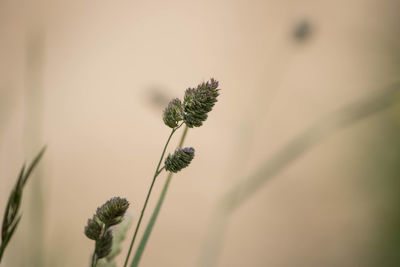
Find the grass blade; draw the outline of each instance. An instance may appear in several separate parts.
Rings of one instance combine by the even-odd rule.
[[[136,251],[133,259],[131,263],[131,267],[136,267],[138,266],[146,246],[146,245],[151,233],[158,216],[163,203],[164,202],[167,191],[172,178],[173,174],[174,173],[170,172],[164,184],[164,186],[158,201],[143,235],[143,236]],[[188,127],[186,125],[185,127],[181,137],[180,141],[178,145],[178,148],[182,148],[185,139],[188,131]]]
[[[21,216],[17,216],[20,209],[23,192],[23,189],[29,177],[36,166],[39,162],[45,151],[46,147],[44,147],[38,154],[29,166],[27,171],[25,173],[25,163],[21,169],[16,183],[10,194],[4,214],[3,220],[1,237],[0,254],[0,262],[1,262],[4,251],[12,237],[20,221]]]
[[[23,183],[24,186],[30,176],[32,172],[35,168],[37,164],[38,164],[46,150],[46,148],[48,147],[44,146],[32,162],[28,168],[24,176]]]
[[[166,195],[172,176],[173,172],[170,172],[164,185],[162,192],[155,208],[148,224],[146,227],[145,231],[137,249],[130,267],[136,267],[138,266],[146,246],[147,242],[149,238],[155,223],[158,216]]]

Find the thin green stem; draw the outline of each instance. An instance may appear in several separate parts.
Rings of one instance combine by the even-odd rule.
[[[95,267],[97,263],[97,261],[96,258],[97,260],[96,254],[97,253],[93,252],[91,263],[91,267]]]
[[[182,148],[184,142],[189,128],[186,126],[185,127],[181,137],[179,144],[178,143],[178,148]]]
[[[97,242],[99,241],[96,241],[95,246],[95,251],[94,251],[92,256],[91,267],[96,267],[98,260],[98,258],[96,254],[97,246],[98,245]],[[98,240],[101,240],[104,236],[110,227],[111,226],[105,225],[104,226],[102,230],[101,234]]]
[[[163,189],[158,201],[147,226],[134,256],[134,258],[131,264],[131,267],[136,267],[138,266],[146,245],[149,238],[154,225],[158,216],[163,203],[164,202],[167,191],[172,178],[173,174],[174,173],[170,172],[164,184]],[[180,149],[183,145],[186,136],[188,131],[188,127],[186,125],[181,138],[178,146]]]
[[[160,168],[158,172],[157,173],[157,177],[165,168],[165,166],[161,167],[163,168]]]
[[[127,256],[125,260],[124,267],[126,267],[133,247],[143,218],[150,196],[157,177],[161,172],[164,168],[163,166],[160,170],[160,166],[163,159],[168,145],[173,135],[183,124],[182,122],[180,125],[175,128],[173,128],[171,132],[163,149],[161,156],[154,174],[153,179],[148,191],[139,219],[135,229],[134,235],[131,241]]]

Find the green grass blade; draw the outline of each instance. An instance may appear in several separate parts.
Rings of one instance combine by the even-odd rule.
[[[9,241],[13,235],[21,219],[22,215],[20,216],[19,216],[11,227],[11,228],[8,233],[6,239],[4,241],[4,247],[6,247]]]
[[[169,174],[163,188],[162,192],[155,208],[148,224],[146,227],[145,231],[137,249],[130,267],[136,267],[138,266],[144,251],[146,245],[151,233],[155,223],[158,216],[166,195],[172,176],[172,173],[169,173]]]
[[[26,184],[27,180],[34,169],[39,162],[45,151],[46,147],[44,147],[38,154],[32,162],[25,173],[25,163],[20,171],[17,182],[12,190],[8,200],[3,219],[1,238],[0,253],[0,263],[4,252],[5,248],[13,235],[20,221],[21,216],[17,217],[18,213],[20,209],[23,192],[24,185]]]
[[[105,258],[99,259],[97,263],[96,267],[117,267],[117,262],[116,264],[115,258],[119,255],[122,250],[122,244],[125,239],[127,234],[129,230],[132,225],[133,220],[133,216],[126,216],[120,225],[117,226],[113,231],[113,242],[112,249],[109,255]]]
[[[122,244],[123,242],[126,238],[127,234],[131,227],[133,222],[133,216],[126,216],[120,225],[117,226],[113,231],[113,241],[112,250],[108,256],[106,258],[108,262],[112,262],[120,253],[122,250]]]
[[[3,237],[2,242],[0,246],[0,264],[2,259],[2,258],[4,254],[5,248],[7,247],[8,243],[13,235],[20,221],[21,217],[22,216],[19,216],[14,223],[11,228],[6,234],[4,238]]]
[[[156,206],[153,212],[149,222],[146,228],[142,238],[137,249],[133,259],[131,263],[131,267],[136,267],[138,266],[149,238],[155,223],[158,216],[166,195],[170,182],[172,178],[173,174],[171,171],[168,175],[166,180],[162,191]],[[178,148],[182,148],[184,142],[188,132],[189,127],[185,125],[185,127],[178,145]]]
[[[31,163],[26,172],[24,175],[23,184],[24,186],[32,172],[35,168],[37,164],[38,164],[46,150],[47,147],[45,145],[38,154]]]
[[[229,210],[233,210],[242,204],[251,197],[254,193],[258,192],[267,181],[312,148],[339,130],[343,129],[354,124],[359,121],[399,103],[400,84],[395,84],[383,90],[346,105],[322,118],[309,128],[297,136],[269,159],[251,176],[246,179],[241,181],[232,187],[223,200],[225,207]]]
[[[10,225],[15,218],[16,212],[16,208],[14,208],[15,205],[19,206],[19,200],[16,200],[16,189],[20,188],[22,187],[23,175],[24,177],[25,164],[24,164],[21,169],[18,178],[17,182],[12,192],[9,197],[6,208],[4,214],[2,228],[2,240],[4,240],[7,232],[7,230]]]

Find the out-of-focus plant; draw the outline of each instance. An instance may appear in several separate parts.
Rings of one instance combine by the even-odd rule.
[[[212,217],[212,221],[208,230],[204,247],[199,262],[199,267],[212,267],[216,266],[219,253],[223,244],[224,233],[229,222],[230,217],[240,206],[261,189],[263,185],[286,167],[312,148],[340,129],[354,125],[357,122],[368,117],[393,106],[399,103],[400,85],[398,82],[371,95],[344,106],[329,114],[322,118],[309,128],[294,138],[270,158],[267,159],[254,173],[235,184],[223,195],[218,203]]]
[[[18,214],[21,206],[23,193],[24,188],[30,176],[42,157],[47,147],[44,147],[37,155],[28,167],[29,168],[25,168],[25,163],[21,169],[17,181],[9,197],[7,205],[4,214],[2,228],[1,236],[0,255],[0,262],[1,262],[4,252],[16,229],[22,216]]]
[[[116,256],[118,256],[122,250],[122,242],[125,240],[127,233],[132,225],[133,217],[128,215],[121,223],[117,228],[113,230],[113,239],[111,252],[106,257],[99,260],[97,264],[97,267],[117,267],[117,263],[115,261]]]
[[[184,140],[187,134],[189,128],[198,127],[202,126],[203,122],[208,118],[208,114],[213,108],[219,95],[219,84],[217,80],[212,79],[208,82],[204,82],[200,84],[195,88],[190,88],[185,91],[183,102],[177,98],[170,101],[163,114],[163,120],[166,125],[172,129],[163,150],[154,174],[153,179],[147,194],[129,249],[124,265],[126,267],[140,227],[144,213],[148,203],[156,178],[164,169],[169,172],[159,199],[155,208],[131,263],[131,266],[138,266],[147,242],[166,195],[167,190],[173,174],[178,172],[189,165],[193,158],[195,150],[190,147],[182,148]],[[169,154],[164,161],[164,167],[161,166],[167,147],[173,135],[184,123],[185,127],[180,141],[178,147],[173,154]]]
[[[119,224],[123,221],[125,212],[129,207],[129,203],[126,199],[118,197],[114,197],[109,200],[100,207],[98,208],[96,212],[91,219],[88,219],[87,225],[84,230],[85,235],[90,239],[95,240],[95,248],[92,256],[91,265],[93,267],[97,265],[98,260],[109,256],[110,261],[119,253],[110,256],[113,248],[113,244],[115,249],[117,244],[113,243],[114,237],[111,227]]]

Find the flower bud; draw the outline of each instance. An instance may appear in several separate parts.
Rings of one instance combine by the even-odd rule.
[[[176,98],[172,100],[171,100],[168,105],[165,109],[163,113],[163,120],[165,124],[171,128],[174,128],[178,126],[178,122],[182,120],[183,120],[183,112],[182,105],[181,101],[177,98]]]
[[[182,149],[180,148],[176,149],[173,155],[169,154],[165,160],[165,169],[168,171],[176,173],[188,166],[194,157],[194,149],[190,147],[191,148],[187,147]]]

